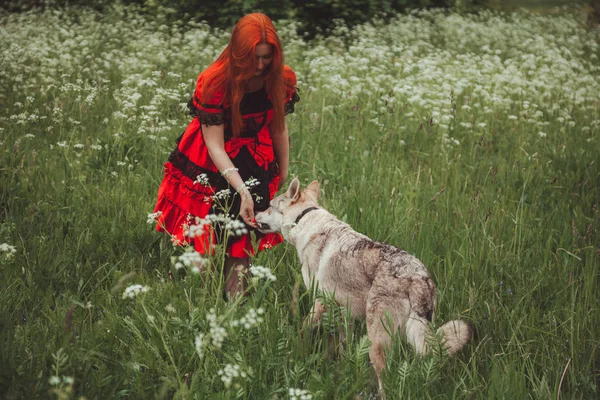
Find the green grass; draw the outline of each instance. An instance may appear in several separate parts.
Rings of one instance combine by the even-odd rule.
[[[438,286],[437,324],[459,317],[474,322],[479,338],[453,360],[437,355],[420,358],[399,338],[390,349],[384,383],[389,398],[597,398],[600,369],[599,255],[600,141],[598,35],[580,25],[581,15],[500,14],[493,12],[463,16],[436,11],[416,13],[350,31],[340,26],[338,36],[307,44],[296,37],[292,21],[277,24],[286,49],[286,61],[297,71],[302,99],[288,122],[291,138],[291,172],[305,182],[320,180],[323,205],[359,231],[413,253],[427,265]],[[133,9],[115,10],[105,17],[77,9],[59,13],[3,15],[0,67],[0,242],[15,246],[16,254],[0,253],[0,392],[4,398],[289,398],[289,388],[305,389],[317,399],[368,397],[377,393],[373,370],[369,365],[365,324],[353,325],[344,346],[336,346],[340,326],[349,324],[345,310],[334,307],[321,326],[311,329],[302,325],[313,301],[302,282],[295,250],[286,244],[260,254],[253,264],[269,267],[277,277],[276,282],[254,282],[252,294],[241,303],[224,301],[218,289],[220,255],[211,260],[213,273],[180,278],[170,260],[183,252],[145,221],[153,209],[165,159],[189,120],[180,104],[187,102],[197,74],[218,54],[228,36],[201,25],[185,24],[186,31],[142,18]],[[230,323],[261,307],[263,320],[247,330]],[[212,307],[227,336],[220,347],[212,342],[217,336],[206,317]],[[218,372],[228,364],[237,365],[247,376],[238,376],[228,388]],[[148,286],[150,291],[133,299],[122,299],[125,288],[133,283]],[[204,334],[201,358],[193,345],[198,334]],[[129,100],[135,92],[141,95],[137,103]]]

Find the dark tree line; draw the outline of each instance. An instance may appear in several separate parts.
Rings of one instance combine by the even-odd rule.
[[[462,0],[458,3],[454,0],[4,0],[0,0],[0,7],[12,12],[16,12],[43,7],[85,6],[93,8],[101,12],[115,3],[121,3],[127,5],[138,5],[143,12],[156,15],[166,7],[171,11],[166,14],[169,19],[186,21],[190,19],[207,21],[211,26],[228,29],[243,15],[256,11],[264,12],[275,20],[292,17],[300,23],[299,34],[309,38],[321,33],[326,34],[333,26],[333,20],[341,19],[349,26],[368,21],[375,17],[385,18],[400,12],[416,8],[454,8],[460,3],[461,7],[459,11],[474,10],[488,4],[489,0]],[[596,24],[600,23],[600,0],[587,0],[589,23]],[[162,19],[166,15],[161,13]]]

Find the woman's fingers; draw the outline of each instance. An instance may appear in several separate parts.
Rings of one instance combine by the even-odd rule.
[[[256,227],[256,225],[254,217],[254,213],[252,208],[251,207],[248,211],[246,224],[251,225],[249,226]]]
[[[255,227],[256,227],[256,224],[254,218],[254,210],[253,212],[254,205],[252,200],[250,199],[246,199],[246,200],[242,202],[241,209],[242,218],[243,218],[245,223],[250,226]]]

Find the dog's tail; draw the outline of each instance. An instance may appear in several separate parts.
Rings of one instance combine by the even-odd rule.
[[[453,320],[445,324],[437,330],[437,334],[443,338],[443,344],[450,357],[460,351],[474,336],[474,328],[468,323],[461,320]],[[423,355],[430,352],[430,346],[434,339],[434,335],[428,324],[428,320],[412,312],[406,324],[406,334],[407,340],[414,348],[417,353]]]
[[[474,329],[472,325],[462,320],[452,320],[443,325],[437,330],[437,334],[444,338],[444,346],[450,356],[452,356],[461,350],[474,336]]]

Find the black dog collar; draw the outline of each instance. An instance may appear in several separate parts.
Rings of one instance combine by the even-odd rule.
[[[308,213],[312,211],[320,209],[317,207],[310,207],[306,209],[296,218],[295,222],[296,226],[302,218]]]

